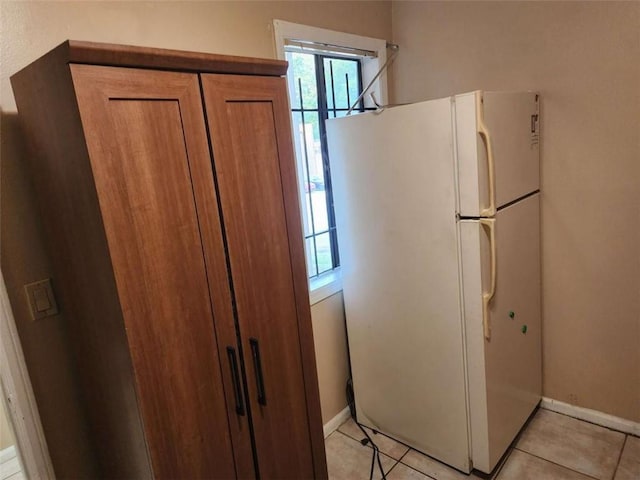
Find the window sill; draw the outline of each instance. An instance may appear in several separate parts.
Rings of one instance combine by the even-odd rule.
[[[338,268],[329,272],[328,272],[310,280],[309,291],[310,289],[310,303],[312,306],[342,290],[342,282],[340,269]]]

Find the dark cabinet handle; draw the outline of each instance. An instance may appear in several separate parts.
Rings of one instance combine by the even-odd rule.
[[[231,370],[236,407],[236,413],[241,416],[245,416],[245,411],[244,407],[241,387],[237,359],[235,349],[231,347],[227,347],[227,353]]]
[[[258,340],[254,338],[250,338],[250,343],[252,355],[258,393],[258,403],[266,407],[266,395],[264,386],[264,382],[262,370],[260,354]]]

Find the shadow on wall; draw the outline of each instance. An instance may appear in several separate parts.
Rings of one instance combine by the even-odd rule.
[[[32,321],[23,288],[24,284],[51,277],[55,290],[55,280],[48,254],[55,255],[55,252],[47,252],[35,195],[26,164],[28,152],[16,113],[0,112],[0,267],[3,273],[28,369],[55,472],[58,478],[91,478],[96,476],[95,462],[86,429],[85,417],[81,405],[81,392],[77,381],[75,361],[70,352],[70,346],[64,314],[64,305],[59,305],[61,314]]]

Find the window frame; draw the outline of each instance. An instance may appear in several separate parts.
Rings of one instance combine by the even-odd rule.
[[[329,30],[306,25],[293,23],[275,19],[273,24],[276,58],[286,61],[285,46],[285,40],[301,40],[364,50],[375,51],[377,55],[376,57],[361,59],[361,80],[364,87],[368,84],[386,62],[387,54],[386,40]],[[311,306],[342,290],[340,266],[330,271],[313,278],[309,279],[310,300]],[[387,94],[387,75],[385,70],[368,91],[374,93],[377,101],[382,104],[388,103]],[[363,100],[365,109],[375,107],[368,93]],[[299,198],[303,184],[299,170],[297,174],[300,183],[298,192]],[[299,150],[298,139],[296,135],[293,135],[297,153]],[[299,160],[296,158],[296,170],[299,169]],[[326,54],[331,56],[331,50],[327,49]],[[300,198],[300,203],[305,199]],[[290,90],[292,85],[288,85]]]
[[[305,114],[318,117],[318,130],[322,160],[322,165],[325,188],[325,207],[327,215],[327,228],[323,231],[317,231],[315,211],[312,199],[308,203],[310,207],[310,219],[305,218],[305,208],[301,205],[304,223],[310,225],[311,232],[306,231],[304,238],[306,247],[312,243],[314,255],[308,255],[315,260],[315,272],[320,272],[308,276],[311,284],[316,278],[339,268],[339,256],[333,199],[332,181],[328,159],[328,147],[326,137],[326,120],[336,117],[341,111],[343,115],[353,103],[357,96],[350,98],[346,91],[348,105],[336,106],[334,79],[331,66],[327,70],[327,60],[330,66],[333,61],[351,63],[356,69],[356,87],[359,95],[363,88],[362,81],[362,63],[360,57],[352,58],[325,52],[294,50],[287,49],[287,53],[305,54],[313,58],[315,77],[315,88],[318,96],[315,107],[304,105],[301,84],[289,81],[289,87],[294,88],[298,93],[299,104],[291,103],[291,109],[293,120],[294,134],[298,123],[295,119],[299,114],[300,118],[304,123]],[[331,253],[331,269],[320,271],[318,257],[317,238],[328,233]],[[305,173],[303,185],[310,181],[309,160],[309,146],[302,148],[296,153],[304,152],[304,161],[298,158],[298,168],[302,168]],[[358,112],[364,111],[364,103],[360,100],[354,110]],[[331,87],[327,82],[327,75],[330,71]],[[289,101],[293,102],[293,91]],[[307,139],[304,133],[302,138]],[[304,197],[300,189],[300,195]]]

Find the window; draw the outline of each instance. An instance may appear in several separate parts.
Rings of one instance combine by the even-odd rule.
[[[293,132],[296,137],[295,143],[302,146],[297,153],[299,166],[299,176],[302,183],[301,198],[307,269],[310,278],[315,278],[340,266],[331,183],[330,169],[324,121],[329,118],[344,116],[362,90],[360,61],[356,58],[346,58],[307,52],[294,47],[286,50],[286,58],[289,62],[289,77]]]
[[[339,271],[340,257],[339,253],[331,187],[330,162],[328,158],[324,120],[344,116],[360,94],[363,88],[378,71],[386,59],[386,41],[347,34],[274,20],[274,30],[278,57],[289,61],[288,84],[292,116],[292,121],[304,232],[307,269],[310,279],[311,299],[313,303],[340,290]],[[386,102],[386,79],[383,74],[371,90],[379,101]],[[356,106],[357,112],[374,106],[372,102],[365,99]]]

